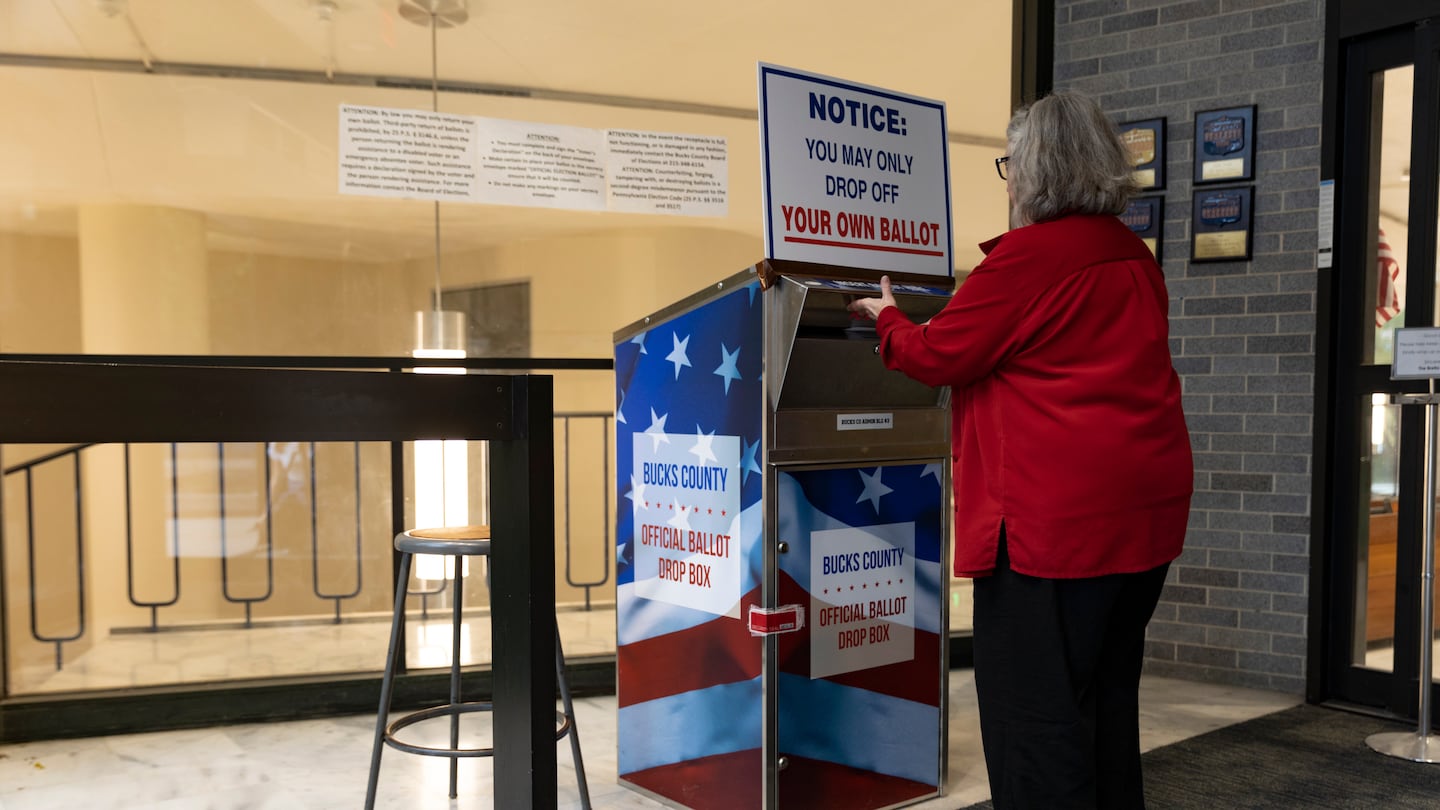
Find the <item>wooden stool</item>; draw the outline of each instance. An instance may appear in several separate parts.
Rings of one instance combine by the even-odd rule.
[[[458,758],[494,756],[494,748],[459,748],[459,717],[463,714],[493,710],[493,702],[462,702],[460,697],[463,557],[488,557],[491,543],[488,525],[409,530],[396,535],[394,546],[401,554],[397,579],[391,634],[382,684],[365,805],[366,810],[373,810],[382,751],[385,745],[407,753],[430,756],[443,756],[450,759],[449,798],[457,798],[457,778]],[[448,703],[407,714],[387,724],[390,709],[410,571],[414,554],[444,555],[455,559],[452,630],[450,691]],[[582,807],[589,810],[590,803],[571,697],[564,671],[564,659],[557,622],[556,631],[555,664],[563,711],[557,713],[556,740],[569,736]],[[440,717],[450,717],[450,739],[448,747],[430,747],[411,744],[396,738],[395,733],[409,725]]]

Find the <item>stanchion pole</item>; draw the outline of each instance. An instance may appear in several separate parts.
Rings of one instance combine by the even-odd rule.
[[[1440,746],[1430,733],[1432,683],[1433,679],[1435,540],[1437,452],[1436,440],[1437,412],[1440,406],[1435,394],[1435,380],[1431,378],[1429,396],[1400,396],[1395,399],[1401,404],[1425,403],[1424,438],[1426,453],[1423,476],[1424,504],[1422,515],[1422,561],[1420,575],[1421,597],[1419,692],[1419,723],[1417,732],[1390,732],[1370,735],[1365,742],[1374,750],[1385,755],[1426,763],[1440,763]]]

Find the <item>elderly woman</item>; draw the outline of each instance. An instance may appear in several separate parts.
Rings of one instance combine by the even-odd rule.
[[[955,574],[974,578],[974,662],[983,743],[995,808],[1143,808],[1138,734],[1138,691],[1146,626],[1155,608],[1170,563],[1183,548],[1193,479],[1190,444],[1168,346],[1167,295],[1161,270],[1143,242],[1116,218],[1134,191],[1127,151],[1098,105],[1083,96],[1059,92],[1016,112],[1007,129],[1009,155],[996,160],[1011,200],[1011,230],[981,246],[986,254],[940,314],[918,326],[896,308],[887,277],[878,297],[854,301],[850,308],[875,320],[885,364],[925,383],[952,387],[955,502]]]

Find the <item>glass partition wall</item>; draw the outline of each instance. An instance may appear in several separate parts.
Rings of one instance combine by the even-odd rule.
[[[19,696],[372,671],[383,667],[393,595],[391,446],[385,443],[105,444],[43,452],[12,447],[4,479],[8,694]],[[561,636],[571,657],[603,655],[614,651],[613,511],[610,413],[556,413],[556,591]],[[408,588],[407,665],[411,670],[449,666],[454,569],[441,558],[421,557]],[[467,623],[462,630],[463,664],[488,664],[490,655],[488,572],[479,560],[464,576]],[[472,480],[466,490],[472,523],[488,524],[486,444],[458,442]],[[406,494],[423,493],[423,441],[405,444]],[[412,494],[403,505],[406,525],[431,525],[416,518],[417,505]]]
[[[0,226],[0,356],[205,356],[374,361],[375,373],[392,373],[427,346],[416,313],[463,312],[458,364],[609,358],[612,331],[762,258],[754,66],[763,59],[945,100],[949,107],[957,272],[980,260],[975,244],[1005,229],[1005,189],[987,176],[1008,119],[1010,3],[999,0],[931,11],[952,20],[903,35],[917,47],[857,61],[842,28],[872,15],[825,13],[838,29],[820,45],[777,30],[756,33],[747,12],[710,9],[704,27],[686,10],[652,8],[654,19],[621,23],[599,4],[397,0],[193,3],[72,2],[0,4]],[[3,699],[374,672],[383,665],[393,579],[390,524],[397,511],[413,526],[437,493],[448,499],[439,516],[486,522],[484,445],[405,444],[399,465],[384,444],[279,442],[240,444],[7,445],[0,448],[0,571],[4,610]],[[342,165],[358,131],[345,109],[441,113],[474,125],[472,146],[515,131],[601,144],[610,132],[700,136],[718,145],[723,187],[702,209],[580,204],[543,192],[506,200],[472,189],[463,197],[347,186]],[[614,655],[614,380],[609,371],[556,370],[556,585],[561,635],[570,658]],[[422,562],[409,586],[408,663],[412,669],[447,666],[452,571]],[[466,575],[466,664],[485,665],[489,654],[487,571],[476,561]],[[968,583],[952,586],[952,630],[969,632]],[[956,48],[955,31],[973,31],[974,47]]]

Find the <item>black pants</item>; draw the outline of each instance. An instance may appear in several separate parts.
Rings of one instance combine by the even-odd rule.
[[[1067,580],[1034,578],[1010,570],[1003,527],[995,575],[974,580],[974,662],[982,740],[995,810],[1131,810],[1144,807],[1138,732],[1138,696],[1145,628],[1154,612],[1169,564],[1146,572]]]

